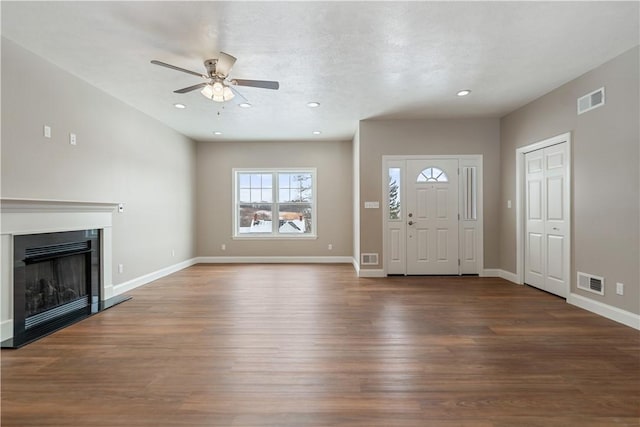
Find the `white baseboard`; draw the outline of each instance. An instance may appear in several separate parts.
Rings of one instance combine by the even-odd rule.
[[[195,257],[195,263],[346,263],[351,264],[353,258],[348,256],[260,256],[250,257],[218,256]]]
[[[484,269],[480,275],[482,277],[499,277],[514,283],[517,284],[521,284],[518,279],[516,274],[505,270],[499,269]]]
[[[360,269],[358,272],[358,277],[369,278],[371,278],[386,277],[386,276],[383,269]]]
[[[483,269],[481,273],[480,272],[480,277],[500,277],[500,272],[503,270],[497,269]]]
[[[156,271],[122,283],[113,286],[113,297],[129,291],[146,284],[193,265],[197,263],[197,258],[193,258],[188,260],[172,265]]]
[[[574,305],[607,318],[638,330],[640,330],[640,315],[629,312],[618,308],[574,293],[571,293],[567,299],[567,303]]]
[[[0,322],[0,341],[4,341],[5,340],[13,337],[13,321],[14,320],[11,319]]]

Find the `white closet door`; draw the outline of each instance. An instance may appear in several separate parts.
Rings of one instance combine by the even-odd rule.
[[[563,297],[567,297],[569,278],[569,253],[567,221],[569,213],[568,164],[566,143],[563,143],[525,154],[525,205],[526,222],[525,251],[525,283]]]

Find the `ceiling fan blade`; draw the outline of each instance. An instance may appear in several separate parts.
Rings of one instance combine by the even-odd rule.
[[[255,87],[260,88],[278,90],[279,88],[279,82],[275,81],[252,80],[240,79],[233,79],[230,84],[241,86]]]
[[[218,58],[216,66],[216,73],[220,76],[224,78],[228,76],[231,70],[237,59],[234,57],[224,52],[220,52],[219,58]]]
[[[192,86],[177,90],[174,91],[174,93],[186,93],[203,87],[207,85],[209,83],[204,82],[203,83],[197,84]]]
[[[249,103],[249,101],[236,89],[232,87],[234,86],[228,86],[231,91],[237,96],[238,96],[243,99],[245,103]]]
[[[209,77],[201,73],[199,73],[182,68],[156,60],[152,60],[151,63],[157,65],[172,69],[186,73],[198,76],[207,79]]]

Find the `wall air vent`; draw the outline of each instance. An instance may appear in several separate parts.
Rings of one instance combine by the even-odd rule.
[[[577,288],[601,295],[604,295],[604,278],[585,273],[578,272]]]
[[[605,91],[604,87],[596,90],[577,99],[577,111],[578,115],[586,112],[601,106],[605,104]]]
[[[378,265],[378,254],[376,253],[365,253],[361,254],[361,265]]]

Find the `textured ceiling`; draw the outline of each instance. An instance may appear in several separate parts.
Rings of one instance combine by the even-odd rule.
[[[373,118],[421,118],[500,117],[639,44],[639,2],[220,2],[1,2],[3,35],[106,92],[195,140],[277,140],[352,139],[358,120]],[[223,105],[206,99],[197,91],[180,95],[171,91],[202,82],[198,77],[152,65],[149,61],[154,59],[204,73],[203,59],[215,58],[220,49],[238,58],[231,77],[280,81],[280,91],[251,88],[237,88],[254,106],[248,110],[238,107],[239,97]],[[462,98],[454,96],[459,89],[473,89],[472,95]],[[308,101],[319,101],[322,105],[314,110],[305,106]],[[177,101],[188,106],[183,111],[172,107]],[[315,129],[323,132],[318,137],[311,134]]]

